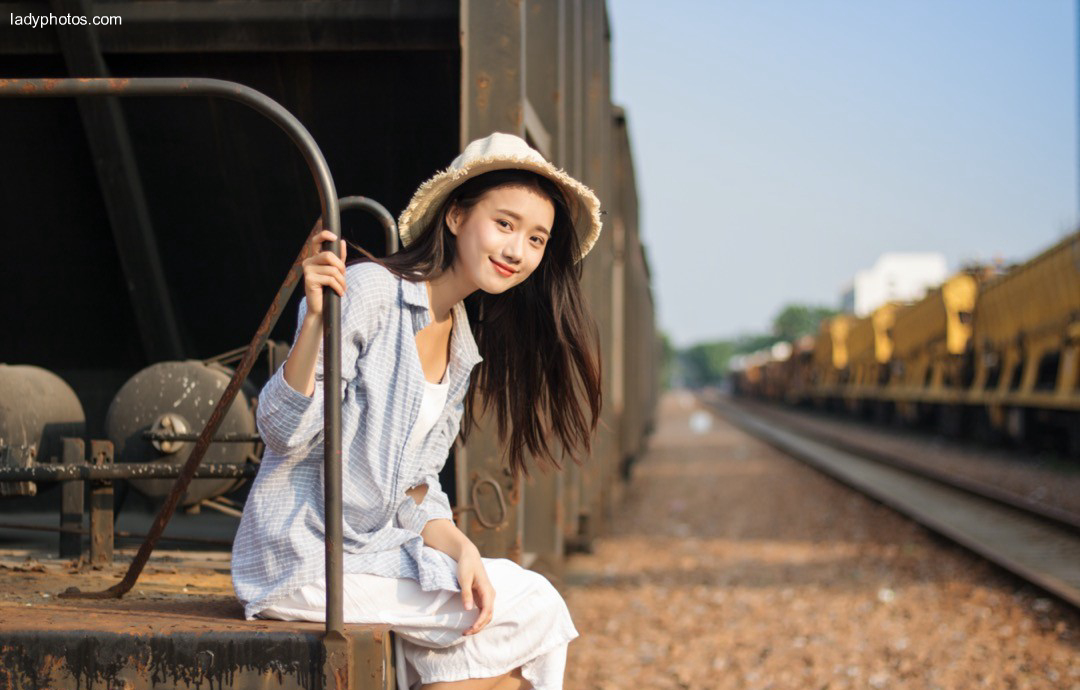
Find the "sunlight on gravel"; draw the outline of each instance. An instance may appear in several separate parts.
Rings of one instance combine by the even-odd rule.
[[[1080,690],[1080,645],[1077,640],[1078,617],[1071,609],[892,512],[776,452],[717,418],[702,422],[702,410],[677,394],[663,398],[649,454],[635,468],[632,481],[607,536],[598,540],[593,553],[571,557],[564,578],[566,598],[581,636],[570,645],[566,682],[567,690],[633,688],[903,688],[912,690],[978,688],[1035,688]]]

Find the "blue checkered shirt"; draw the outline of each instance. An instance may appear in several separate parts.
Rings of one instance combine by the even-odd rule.
[[[461,301],[452,308],[447,401],[435,425],[413,452],[407,450],[408,437],[419,412],[425,381],[414,335],[431,322],[426,285],[403,280],[376,264],[365,262],[346,267],[346,293],[342,299],[342,348],[343,544],[345,572],[415,579],[424,590],[460,590],[452,561],[424,545],[420,532],[430,519],[453,518],[449,501],[437,478],[459,429],[471,370],[481,359]],[[300,587],[324,578],[323,433],[323,369],[320,343],[314,394],[309,397],[289,386],[280,366],[259,394],[255,422],[266,448],[243,512],[232,553],[232,582],[248,619]],[[420,505],[403,492],[425,482],[429,489]],[[306,311],[306,298],[299,306],[297,335]]]

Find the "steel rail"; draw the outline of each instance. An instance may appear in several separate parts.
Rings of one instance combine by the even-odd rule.
[[[1075,607],[1080,608],[1080,536],[1073,530],[1041,515],[976,494],[929,476],[833,445],[830,441],[818,440],[728,402],[713,400],[703,402],[731,423],[784,453],[877,500],[1039,587]]]
[[[798,434],[883,464],[941,483],[970,494],[1012,507],[1080,533],[1080,514],[1052,506],[1032,502],[1017,493],[1001,489],[988,483],[960,476],[911,461],[897,455],[847,439],[842,434],[787,424],[780,420],[781,425]],[[768,411],[751,413],[769,415]]]
[[[329,167],[314,138],[294,115],[263,93],[236,82],[205,78],[115,78],[0,79],[0,97],[23,98],[162,96],[208,96],[228,99],[247,105],[279,126],[300,150],[314,178],[327,228],[339,238],[323,247],[339,255],[341,238],[339,202]],[[324,482],[326,589],[327,594],[325,647],[327,651],[327,671],[334,670],[338,680],[347,675],[348,648],[345,643],[342,601],[343,568],[342,551],[341,451],[340,298],[330,287],[324,288],[323,328],[324,366]],[[249,345],[240,364],[218,402],[147,536],[122,581],[104,591],[75,595],[85,598],[118,598],[131,589],[195,473],[218,428],[300,278],[307,249],[306,241]]]

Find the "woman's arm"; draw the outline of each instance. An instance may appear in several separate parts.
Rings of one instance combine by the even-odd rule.
[[[474,552],[479,553],[478,549],[456,525],[451,519],[436,519],[428,522],[421,533],[426,545],[448,554],[456,560],[461,560],[462,556]]]
[[[256,416],[257,427],[267,448],[282,456],[291,456],[299,453],[316,440],[322,427],[322,405],[321,392],[316,384],[323,331],[323,288],[329,286],[341,296],[345,307],[345,243],[341,244],[341,257],[320,250],[323,242],[333,240],[335,236],[327,230],[321,230],[321,220],[313,230],[308,243],[308,256],[303,262],[304,299],[300,302],[299,323],[294,343],[282,368],[274,374],[260,393]],[[343,354],[350,351],[343,347]],[[343,340],[348,341],[343,331]]]
[[[465,610],[472,610],[474,598],[479,609],[477,618],[469,629],[463,632],[463,636],[477,633],[489,623],[492,617],[495,592],[487,575],[478,549],[458,527],[450,519],[434,519],[426,524],[421,534],[426,545],[448,554],[458,562],[458,578]]]
[[[293,348],[286,362],[274,373],[260,392],[256,409],[256,426],[266,447],[282,459],[290,458],[294,461],[303,457],[313,444],[317,443],[324,427],[323,414],[323,388],[318,376],[318,355],[321,350],[321,315],[314,319],[307,318],[306,298],[300,301],[298,320],[299,324]],[[305,364],[305,340],[314,339],[315,363]],[[307,381],[297,382],[298,372],[307,375]],[[305,334],[305,329],[314,333]],[[264,463],[263,470],[269,466]]]
[[[308,311],[305,315],[291,352],[284,364],[283,374],[286,381],[295,391],[303,393],[305,396],[312,397],[315,387],[315,377],[317,357],[323,334],[322,315],[318,313],[314,314]]]

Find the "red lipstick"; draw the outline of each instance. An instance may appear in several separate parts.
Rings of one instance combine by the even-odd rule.
[[[494,260],[495,259],[490,259],[494,265],[496,270],[504,277],[509,277],[513,275],[517,272],[504,264]]]

